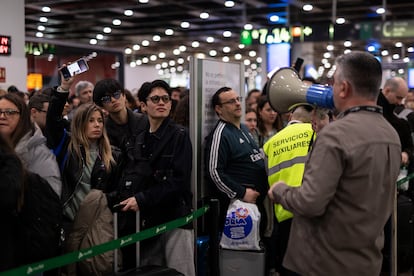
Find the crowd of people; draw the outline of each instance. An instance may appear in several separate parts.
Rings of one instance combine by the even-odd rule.
[[[261,214],[260,235],[266,254],[266,275],[379,275],[386,267],[387,232],[393,207],[396,182],[401,166],[408,166],[410,173],[414,168],[413,130],[408,121],[413,108],[408,100],[400,119],[395,108],[411,97],[404,79],[398,77],[390,78],[381,89],[382,65],[369,53],[355,51],[337,58],[333,84],[334,111],[304,103],[292,107],[286,115],[274,111],[265,91],[254,89],[249,92],[243,109],[242,92],[229,87],[221,87],[212,96],[211,105],[218,118],[217,123],[206,138],[204,143],[206,182],[220,202],[219,224],[223,227],[227,208],[234,198],[257,206]],[[111,240],[112,212],[119,212],[119,236],[135,233],[137,223],[142,230],[188,215],[194,210],[191,180],[193,155],[189,132],[189,92],[171,88],[163,79],[143,83],[135,96],[115,79],[103,79],[94,84],[75,77],[67,79],[62,78],[59,85],[28,96],[17,91],[5,91],[0,94],[0,167],[5,178],[1,187],[3,217],[10,223],[0,231],[1,243],[7,247],[0,255],[0,272],[23,264],[18,239],[19,213],[25,203],[24,190],[33,180],[32,174],[38,175],[48,183],[62,203],[62,233],[61,254],[95,245],[93,241]],[[188,224],[141,242],[141,265],[161,265],[173,268],[187,276],[196,276],[193,223]],[[111,271],[113,254],[95,266],[81,262],[48,273],[52,275],[102,275]],[[136,267],[135,245],[121,248],[123,271]],[[136,221],[135,212],[140,212],[140,221]],[[412,195],[413,185],[405,193]]]

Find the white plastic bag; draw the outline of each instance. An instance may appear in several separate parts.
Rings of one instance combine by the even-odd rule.
[[[223,232],[220,243],[221,247],[226,249],[241,250],[261,250],[259,243],[260,239],[259,227],[260,223],[260,212],[255,204],[247,203],[237,199],[231,202],[228,208]]]

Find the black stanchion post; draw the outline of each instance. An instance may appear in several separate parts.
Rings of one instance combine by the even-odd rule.
[[[210,242],[209,247],[209,264],[210,268],[209,270],[211,276],[220,276],[219,267],[219,230],[220,232],[219,225],[219,216],[220,212],[219,207],[219,199],[210,199],[210,210],[208,215],[209,217],[209,225],[210,223],[209,232],[209,238]]]

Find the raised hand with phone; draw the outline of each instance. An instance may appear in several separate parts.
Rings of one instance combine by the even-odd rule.
[[[68,79],[76,75],[80,74],[89,70],[89,67],[85,58],[81,58],[77,60],[61,67],[59,70],[60,71],[62,76],[64,79]]]

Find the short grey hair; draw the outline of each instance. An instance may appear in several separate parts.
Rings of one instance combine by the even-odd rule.
[[[76,96],[79,96],[81,91],[88,87],[88,86],[92,87],[92,91],[94,89],[94,85],[91,82],[87,81],[80,81],[76,84],[75,88],[75,92]]]

